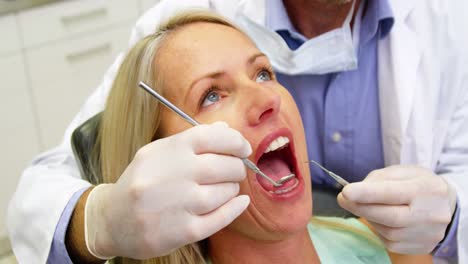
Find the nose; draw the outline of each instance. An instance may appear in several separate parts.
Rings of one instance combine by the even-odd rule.
[[[278,113],[280,109],[281,102],[281,98],[279,94],[273,90],[275,89],[270,87],[265,87],[257,84],[255,87],[251,87],[246,100],[248,100],[246,105],[247,109],[247,119],[250,126],[256,126],[266,121],[275,117]]]

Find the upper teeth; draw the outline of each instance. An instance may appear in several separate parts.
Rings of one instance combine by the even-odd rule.
[[[268,153],[268,152],[276,150],[280,148],[282,148],[288,145],[289,141],[289,139],[285,137],[280,136],[271,142],[269,146],[268,146],[264,152],[264,153]]]

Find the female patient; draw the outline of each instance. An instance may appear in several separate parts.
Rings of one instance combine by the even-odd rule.
[[[153,34],[140,41],[127,55],[114,82],[104,113],[99,134],[100,146],[100,169],[105,182],[116,182],[139,148],[152,141],[178,133],[191,127],[184,120],[158,104],[156,100],[138,87],[138,81],[144,81],[198,121],[205,124],[222,121],[238,131],[250,142],[253,152],[249,158],[274,180],[293,172],[297,176],[276,189],[263,179],[248,170],[246,179],[240,184],[240,193],[249,195],[251,202],[246,211],[230,225],[202,242],[185,246],[166,256],[142,261],[118,259],[119,263],[329,263],[390,263],[389,256],[377,238],[365,225],[358,221],[333,218],[311,218],[312,208],[311,184],[304,132],[299,112],[290,94],[276,80],[267,57],[258,50],[248,37],[228,22],[210,13],[198,11],[176,15]],[[177,161],[174,165],[183,166],[183,161]]]

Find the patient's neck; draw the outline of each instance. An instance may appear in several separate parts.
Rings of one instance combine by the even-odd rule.
[[[253,240],[242,235],[236,232],[224,229],[209,238],[209,253],[213,264],[249,263],[265,264],[286,263],[321,263],[306,228],[303,232],[298,233],[283,240],[273,242],[269,241],[265,241]]]

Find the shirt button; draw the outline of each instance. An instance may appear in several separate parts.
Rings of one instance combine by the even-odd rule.
[[[336,132],[332,134],[332,138],[331,136],[333,142],[337,143],[341,141],[342,137],[340,133],[338,132]]]
[[[444,247],[442,250],[443,253],[448,253],[449,249],[449,247]]]

